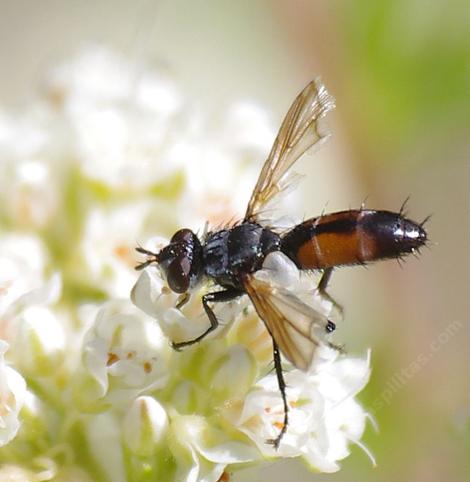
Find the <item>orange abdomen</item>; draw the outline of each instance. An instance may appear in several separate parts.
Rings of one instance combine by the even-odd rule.
[[[362,264],[385,258],[395,258],[411,252],[424,244],[427,238],[424,229],[418,224],[405,218],[400,214],[387,211],[379,211],[362,209],[344,211],[325,215],[307,220],[295,227],[282,237],[281,250],[294,261],[300,269],[321,269],[343,265]]]

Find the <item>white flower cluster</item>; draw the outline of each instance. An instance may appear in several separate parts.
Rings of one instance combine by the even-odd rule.
[[[306,373],[292,369],[286,373],[288,403],[290,407],[290,423],[278,449],[266,442],[277,437],[282,426],[284,413],[276,375],[272,373],[266,374],[273,356],[270,337],[259,319],[244,299],[236,302],[215,305],[214,310],[224,326],[200,346],[174,355],[172,366],[178,372],[171,376],[172,381],[182,377],[176,388],[177,397],[170,397],[172,407],[181,408],[178,412],[203,412],[216,409],[210,418],[211,426],[205,426],[204,438],[218,440],[211,457],[218,451],[230,449],[232,456],[238,455],[238,462],[252,462],[264,457],[301,457],[316,470],[331,472],[339,470],[338,462],[349,454],[348,443],[353,442],[361,446],[360,441],[368,416],[353,397],[366,386],[370,374],[369,359],[342,358],[337,350],[324,346],[319,349],[311,369]],[[178,297],[168,289],[157,268],[152,266],[144,270],[133,289],[132,298],[135,304],[157,321],[167,337],[176,342],[194,338],[208,326],[208,320],[202,308],[200,292],[193,293],[190,302],[179,310],[174,308]],[[260,278],[269,277],[272,283],[287,287],[320,310],[328,313],[332,308],[331,303],[315,295],[312,280],[300,274],[294,263],[281,253],[272,253],[266,259],[262,269],[257,274]],[[230,430],[223,435],[210,435],[214,428],[227,423],[231,424]],[[253,452],[251,443],[234,434],[234,429],[245,433],[258,448],[258,452]],[[162,240],[154,240],[157,247],[163,244]],[[237,444],[230,443],[230,437],[237,439]]]
[[[53,480],[133,482],[139,480],[217,482],[241,463],[260,461],[265,457],[303,457],[314,469],[329,472],[339,469],[338,461],[347,456],[349,442],[360,443],[367,415],[354,398],[367,382],[370,370],[368,360],[341,357],[334,350],[323,348],[308,374],[292,369],[286,373],[291,422],[277,452],[265,440],[277,435],[282,419],[282,404],[275,375],[269,372],[273,349],[269,335],[245,299],[214,307],[222,325],[207,341],[177,354],[168,342],[194,338],[208,326],[199,297],[209,288],[203,285],[180,310],[175,308],[177,297],[169,290],[156,267],[150,266],[136,278],[134,250],[137,240],[148,239],[146,246],[154,250],[166,242],[164,238],[149,238],[155,233],[168,237],[179,227],[201,228],[206,219],[215,224],[241,213],[273,135],[262,109],[241,102],[211,124],[204,114],[183,98],[170,76],[144,65],[133,65],[115,53],[97,46],[51,72],[37,101],[17,114],[0,111],[0,388],[0,480]],[[306,293],[313,300],[312,281],[300,279],[296,267],[280,254],[267,261],[273,281]]]

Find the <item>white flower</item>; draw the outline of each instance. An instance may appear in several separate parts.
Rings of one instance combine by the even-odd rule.
[[[137,103],[139,107],[164,115],[168,115],[177,111],[181,103],[181,96],[162,71],[157,71],[148,65],[136,65],[125,57],[114,51],[103,46],[95,46],[83,50],[73,61],[62,64],[49,73],[47,81],[48,94],[55,98],[59,98],[63,101],[77,102],[81,100],[92,105],[98,105],[109,103],[119,103],[131,100]]]
[[[15,340],[12,344],[14,351],[11,357],[16,360],[16,364],[24,373],[44,375],[56,373],[57,367],[62,365],[65,356],[66,342],[66,335],[63,322],[59,318],[53,310],[42,306],[31,306],[22,311],[20,315],[14,319],[17,333]]]
[[[56,373],[56,367],[61,364],[65,353],[66,345],[65,321],[50,307],[57,302],[61,295],[61,276],[57,273],[41,286],[24,293],[11,303],[3,315],[2,323],[5,336],[10,342],[11,346],[10,359],[15,362],[16,366],[30,375],[35,374],[47,375]]]
[[[182,104],[182,99],[172,81],[165,75],[154,71],[147,66],[136,66],[123,57],[104,48],[96,48],[84,52],[75,60],[58,68],[49,76],[48,85],[49,97],[63,109],[76,145],[76,154],[85,176],[115,188],[124,189],[144,188],[166,178],[175,171],[177,164],[165,162],[155,168],[155,159],[161,158],[165,151],[167,137],[177,129],[176,120]]]
[[[22,162],[19,162],[12,165],[10,171],[5,177],[11,181],[2,188],[3,202],[10,218],[15,220],[18,226],[31,226],[42,228],[46,226],[56,214],[60,205],[58,193],[54,186],[55,181],[50,166],[40,160],[34,159],[27,159]]]
[[[282,401],[274,374],[270,374],[258,382],[257,386],[247,397],[238,422],[239,427],[257,444],[262,453],[268,456],[285,456],[290,457],[301,456],[317,470],[324,472],[333,472],[339,470],[338,462],[349,454],[348,444],[352,442],[360,445],[359,441],[364,431],[368,415],[353,397],[367,384],[370,372],[369,360],[346,358],[340,358],[335,350],[322,348],[320,356],[307,374],[295,369],[286,373],[287,395],[289,410],[289,425],[277,451],[265,441],[275,438],[282,427],[284,414]]]
[[[214,124],[209,126],[202,120],[193,123],[190,127],[188,135],[178,142],[177,147],[179,156],[185,159],[184,168],[187,184],[183,199],[185,208],[182,214],[187,216],[183,221],[184,225],[194,229],[200,229],[207,221],[212,225],[217,226],[241,218],[244,212],[258,172],[260,160],[266,157],[274,136],[274,131],[265,114],[257,105],[247,102],[239,102],[229,106],[228,112],[217,117]]]
[[[167,366],[170,349],[166,340],[155,322],[140,311],[136,310],[129,302],[108,302],[98,313],[94,324],[86,335],[83,343],[82,352],[83,361],[89,375],[97,384],[97,392],[79,394],[81,397],[102,398],[106,396],[111,400],[118,401],[122,399],[126,400],[146,390],[157,389],[164,386],[168,375]]]
[[[5,313],[9,307],[23,295],[36,289],[42,286],[44,282],[44,272],[46,261],[46,253],[42,243],[38,237],[15,234],[9,234],[0,238],[0,314]]]
[[[20,427],[19,413],[24,403],[26,392],[26,383],[22,376],[12,368],[6,365],[4,358],[5,353],[8,349],[8,344],[0,339],[0,446],[7,444],[15,437]]]
[[[62,176],[64,169],[63,157],[66,149],[64,142],[64,128],[66,123],[57,120],[57,114],[42,102],[32,102],[30,109],[18,115],[0,114],[0,156],[2,160],[0,164],[0,200],[4,217],[16,228],[44,228],[49,225],[63,206],[62,199],[64,182]]]
[[[0,471],[0,480],[8,482],[14,482],[18,481],[25,482],[38,482],[37,474],[31,471],[20,466],[9,464],[2,464]]]
[[[367,384],[370,374],[370,352],[365,359],[353,358],[342,358],[336,359],[334,355],[320,364],[315,373],[310,373],[309,382],[318,385],[320,394],[324,399],[324,423],[323,440],[316,439],[311,433],[307,446],[304,458],[309,463],[320,470],[327,472],[337,471],[341,467],[336,463],[349,455],[349,444],[354,443],[364,449],[375,466],[375,460],[371,453],[360,441],[364,431],[369,415],[354,398]]]
[[[229,464],[236,464],[250,462],[259,459],[259,454],[254,447],[242,441],[234,439],[225,431],[210,425],[204,417],[193,415],[173,415],[171,418],[174,441],[171,447],[178,464],[177,471],[173,480],[189,482],[217,482]]]
[[[115,297],[120,298],[128,296],[136,278],[134,267],[136,262],[134,257],[136,240],[142,231],[145,218],[149,211],[149,203],[135,203],[110,210],[98,209],[93,209],[88,216],[82,241],[82,253],[91,276],[91,283]]]

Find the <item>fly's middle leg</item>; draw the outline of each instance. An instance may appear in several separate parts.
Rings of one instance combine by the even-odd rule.
[[[185,347],[199,342],[218,327],[219,323],[216,316],[209,303],[224,302],[230,301],[242,295],[244,293],[239,290],[229,288],[223,291],[208,293],[202,297],[202,303],[211,325],[200,335],[193,339],[181,342],[172,343],[172,347],[176,350],[179,350]]]

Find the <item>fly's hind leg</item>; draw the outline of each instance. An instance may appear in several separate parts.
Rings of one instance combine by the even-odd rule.
[[[266,443],[273,445],[277,450],[279,446],[283,436],[287,430],[288,424],[288,413],[289,411],[286,394],[286,385],[283,374],[281,361],[279,349],[276,343],[273,338],[273,350],[274,366],[283,403],[284,411],[284,417],[281,430],[276,438],[267,440]]]
[[[318,292],[321,296],[323,298],[332,303],[335,310],[337,310],[340,319],[342,319],[344,312],[343,308],[326,290],[327,286],[329,282],[333,271],[332,267],[323,270],[323,274],[317,287]],[[335,327],[333,322],[329,321],[327,327],[328,332],[334,331]]]
[[[172,343],[172,347],[176,350],[179,350],[185,347],[199,342],[218,327],[219,323],[216,316],[209,303],[224,302],[230,301],[242,295],[242,291],[230,288],[223,291],[208,293],[202,297],[202,301],[203,307],[210,321],[210,326],[202,334],[191,340],[176,343]]]

